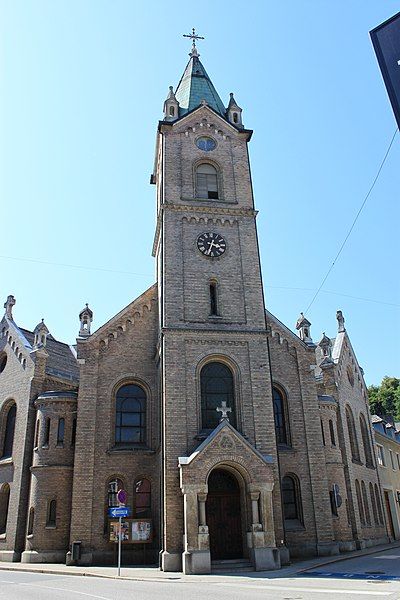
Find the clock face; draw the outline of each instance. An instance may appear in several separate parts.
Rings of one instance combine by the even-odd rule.
[[[214,258],[221,256],[225,252],[226,248],[226,243],[224,239],[220,234],[216,233],[202,233],[197,239],[197,246],[200,251],[206,256]]]

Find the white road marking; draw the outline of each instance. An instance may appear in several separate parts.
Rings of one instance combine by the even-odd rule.
[[[266,586],[264,585],[244,585],[228,583],[218,583],[215,585],[224,586],[232,586],[237,588],[240,587],[248,589],[255,589],[271,591],[285,591],[302,592],[318,594],[324,593],[337,594],[359,595],[382,596],[391,596],[394,592],[367,591],[361,590],[345,590],[338,588],[333,589],[323,588],[301,587],[294,587],[275,585]]]
[[[15,584],[16,582],[5,580],[0,580],[0,583],[11,584]]]
[[[400,560],[400,555],[388,555],[384,556],[376,555],[378,556],[367,557],[369,558],[381,560],[388,559],[396,559]]]
[[[70,588],[59,588],[50,586],[46,586],[32,583],[21,583],[18,585],[23,585],[33,587],[55,590],[60,591],[77,594],[87,596],[98,599],[103,600],[112,600],[112,598],[100,596],[69,589]]]

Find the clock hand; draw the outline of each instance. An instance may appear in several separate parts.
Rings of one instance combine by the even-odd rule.
[[[215,246],[214,242],[212,239],[211,242],[210,242],[208,250],[207,255],[210,255],[210,253],[212,249],[213,246]]]

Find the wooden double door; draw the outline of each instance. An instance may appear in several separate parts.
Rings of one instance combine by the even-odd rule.
[[[240,502],[240,489],[237,481],[233,475],[227,471],[221,469],[217,469],[211,472],[208,482],[208,493],[206,505],[206,518],[209,531],[211,560],[223,560],[243,558],[243,541]]]

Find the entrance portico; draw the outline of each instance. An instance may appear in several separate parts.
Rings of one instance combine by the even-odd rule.
[[[273,523],[272,495],[273,483],[273,467],[271,457],[262,455],[254,448],[231,426],[227,420],[223,420],[201,445],[188,457],[179,457],[180,475],[180,484],[184,499],[184,537],[183,570],[185,574],[206,573],[211,572],[211,559],[248,558],[256,570],[270,570],[280,568],[279,552],[276,547]]]

